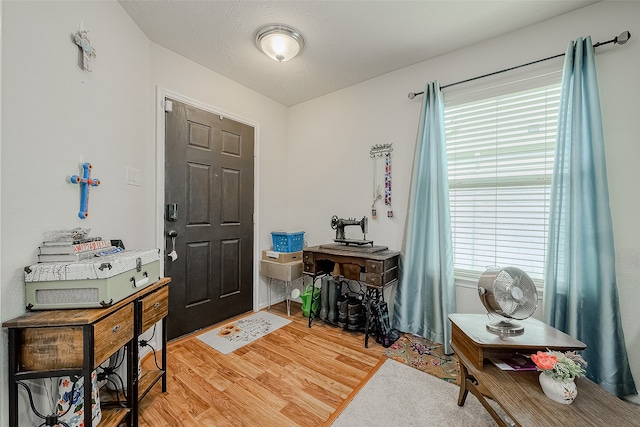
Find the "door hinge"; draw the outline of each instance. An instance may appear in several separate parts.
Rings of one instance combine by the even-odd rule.
[[[172,101],[165,99],[163,102],[164,111],[167,112],[172,112]]]

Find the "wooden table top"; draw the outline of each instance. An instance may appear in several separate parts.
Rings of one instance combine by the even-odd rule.
[[[53,310],[31,311],[17,318],[3,322],[2,326],[8,328],[23,328],[44,327],[65,326],[82,325],[91,324],[99,320],[143,295],[150,293],[168,284],[172,280],[169,278],[162,278],[156,282],[143,288],[139,291],[115,303],[111,306],[106,308],[59,309]]]
[[[515,352],[520,349],[539,348],[578,350],[586,349],[586,345],[580,341],[538,320],[531,318],[517,321],[525,327],[523,335],[509,336],[499,335],[486,330],[487,322],[495,320],[484,314],[449,314],[449,319],[479,348],[503,348],[507,347]]]
[[[474,373],[479,383],[486,387],[508,415],[522,426],[532,427],[573,426],[640,426],[640,407],[622,400],[609,393],[604,389],[586,378],[576,378],[576,384],[578,393],[573,403],[567,405],[555,402],[544,394],[538,380],[540,373],[535,371],[503,371],[491,364],[487,364],[482,371],[478,371]]]

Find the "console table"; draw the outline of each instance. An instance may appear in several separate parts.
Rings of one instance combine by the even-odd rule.
[[[381,246],[365,246],[357,247],[339,244],[327,244],[303,249],[303,264],[304,274],[311,276],[315,287],[315,279],[323,275],[343,276],[347,279],[361,282],[361,273],[365,278],[364,283],[366,287],[365,298],[365,347],[368,346],[369,329],[371,313],[371,302],[377,299],[384,299],[383,292],[384,288],[398,282],[398,265],[400,253]],[[314,317],[312,311],[309,317],[309,328]]]
[[[112,408],[102,407],[102,419],[99,427],[116,427],[126,420],[128,426],[138,426],[138,402],[161,378],[162,392],[166,392],[166,318],[168,311],[169,278],[163,278],[107,308],[67,309],[28,312],[20,317],[5,322],[1,325],[8,329],[9,343],[8,373],[9,391],[9,425],[18,427],[18,385],[21,380],[30,379],[79,375],[84,377],[84,403],[90,402],[84,412],[84,426],[92,427],[91,392],[91,372],[123,346],[127,348],[127,400],[122,408],[118,405]],[[138,380],[136,376],[138,360],[138,337],[158,321],[162,321],[162,364],[160,370],[144,371]]]
[[[637,425],[640,419],[640,410],[624,402],[586,378],[576,378],[578,394],[573,404],[565,405],[553,401],[544,394],[538,381],[539,371],[503,371],[485,360],[491,358],[504,358],[518,354],[529,354],[544,350],[572,351],[586,348],[585,344],[535,319],[520,321],[524,327],[524,334],[517,336],[502,336],[486,331],[487,315],[467,314],[452,314],[448,316],[452,323],[452,347],[460,361],[461,381],[458,405],[463,406],[469,391],[475,395],[500,427],[512,426],[576,426]],[[507,423],[486,400],[485,396],[491,397],[515,424]]]

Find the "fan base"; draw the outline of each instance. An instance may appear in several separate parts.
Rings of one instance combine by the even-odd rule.
[[[486,324],[487,331],[500,335],[507,335],[511,336],[520,335],[524,333],[524,327],[520,324],[516,322],[506,321],[503,320],[491,322]]]

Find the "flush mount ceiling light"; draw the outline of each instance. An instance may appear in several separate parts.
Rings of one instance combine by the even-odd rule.
[[[280,24],[275,24],[262,27],[256,32],[255,41],[257,47],[264,53],[271,58],[279,62],[287,61],[293,58],[303,50],[305,43],[304,39],[300,32],[288,26]]]

